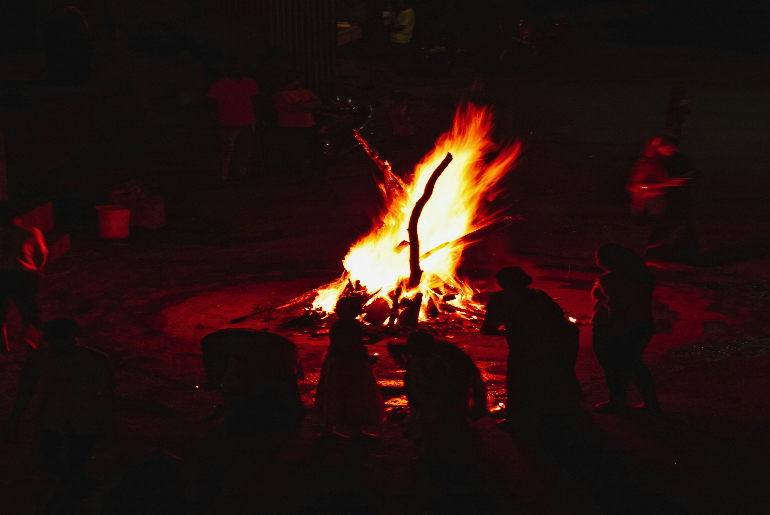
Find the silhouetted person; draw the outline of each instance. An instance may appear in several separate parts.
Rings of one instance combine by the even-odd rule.
[[[665,194],[667,217],[671,226],[670,235],[662,249],[665,248],[665,257],[669,261],[691,265],[698,264],[700,257],[698,247],[695,223],[692,213],[692,188],[699,175],[699,171],[695,169],[691,162],[684,154],[677,150],[672,156],[663,159],[663,163],[670,179],[679,181],[675,187],[667,188]]]
[[[246,177],[256,131],[256,120],[252,98],[258,95],[259,91],[254,80],[244,76],[244,66],[240,63],[231,63],[228,68],[227,75],[213,84],[206,94],[216,109],[220,133],[220,160],[218,174],[221,181],[228,180],[232,160],[234,179],[243,181]]]
[[[412,40],[416,18],[414,9],[410,0],[396,0],[394,6],[396,14],[394,22],[390,26],[390,40],[399,50],[403,50],[401,47],[409,44]]]
[[[670,95],[665,110],[665,119],[664,124],[665,134],[672,139],[675,143],[679,144],[684,136],[686,136],[686,127],[685,125],[687,117],[690,111],[689,102],[686,89],[681,87],[675,87],[670,90]]]
[[[486,307],[486,313],[481,332],[488,335],[500,334],[499,328],[503,324],[509,349],[506,380],[507,396],[506,408],[512,423],[518,416],[536,423],[544,417],[566,415],[579,412],[579,402],[582,392],[574,371],[579,347],[579,328],[565,318],[561,307],[543,291],[527,287],[532,283],[532,279],[519,267],[506,267],[497,272],[496,279],[503,291],[492,293]]]
[[[686,177],[670,176],[666,166],[671,161],[667,161],[678,152],[677,145],[668,137],[655,137],[647,144],[641,158],[636,162],[627,186],[632,195],[632,211],[642,223],[649,223],[651,227],[646,254],[646,258],[673,261],[678,258],[682,224],[677,218],[676,208],[672,206],[672,197],[669,190],[684,187],[686,183]]]
[[[279,130],[279,141],[281,145],[284,159],[290,173],[297,173],[301,167],[309,167],[317,130],[316,122],[312,112],[320,106],[320,101],[314,93],[309,89],[301,87],[304,78],[300,71],[291,71],[286,74],[283,87],[273,94],[272,98],[277,114]]]
[[[26,328],[24,343],[28,350],[35,349],[38,341],[41,324],[37,299],[41,273],[47,260],[48,252],[42,233],[37,228],[25,228],[20,226],[21,219],[16,217],[8,204],[0,204],[0,323],[2,327],[2,346],[0,352],[10,353],[6,322],[11,299],[13,301]]]
[[[191,507],[185,496],[187,487],[185,476],[185,462],[169,454],[156,454],[137,459],[125,470],[118,485],[109,491],[102,502],[101,515],[182,515],[191,512]]]
[[[601,366],[605,373],[610,399],[596,406],[597,411],[612,413],[622,411],[627,408],[626,389],[630,377],[642,396],[645,407],[651,410],[659,410],[653,379],[642,358],[643,353],[654,333],[654,322],[652,312],[652,295],[656,280],[649,273],[643,260],[632,250],[613,243],[607,243],[598,248],[596,254],[596,264],[606,271],[596,282],[592,290],[594,304],[592,321],[593,331],[592,340],[594,351]]]
[[[366,438],[370,436],[363,429],[368,426],[379,426],[384,419],[384,405],[380,390],[371,369],[371,365],[378,359],[369,355],[365,344],[375,343],[379,338],[371,338],[365,343],[361,325],[357,318],[362,313],[362,304],[360,299],[352,297],[341,297],[335,308],[338,319],[332,326],[329,333],[330,343],[322,368],[316,392],[315,407],[315,414],[322,427],[322,436],[334,436],[336,427],[342,427],[350,430],[352,438]]]
[[[206,392],[221,389],[224,401],[225,425],[228,430],[244,434],[254,434],[268,431],[278,431],[295,428],[304,418],[304,410],[299,392],[297,378],[304,377],[298,361],[298,352],[295,344],[283,336],[263,331],[243,329],[225,329],[207,335],[201,341],[203,360],[207,381],[202,387]]]
[[[470,421],[479,419],[487,413],[486,404],[487,396],[486,387],[476,365],[467,354],[460,349],[445,342],[437,342],[431,334],[423,331],[417,331],[410,334],[405,345],[387,344],[390,355],[405,369],[404,384],[409,405],[405,436],[413,440],[421,454],[445,450],[470,437]]]
[[[99,351],[78,345],[79,327],[73,319],[58,318],[45,323],[43,337],[49,348],[31,351],[23,370],[16,402],[6,429],[5,437],[14,440],[23,413],[31,400],[36,386],[41,383],[36,455],[37,467],[40,471],[56,476],[59,480],[47,507],[48,513],[57,513],[72,504],[85,478],[87,463],[98,446],[113,435],[116,402],[115,383],[111,365],[107,357]]]

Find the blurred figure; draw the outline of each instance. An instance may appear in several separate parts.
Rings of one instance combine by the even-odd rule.
[[[379,387],[372,372],[371,366],[378,358],[369,355],[366,346],[380,340],[375,337],[364,342],[361,324],[356,318],[362,313],[362,304],[360,299],[353,297],[341,297],[335,308],[338,319],[332,326],[329,333],[330,343],[322,368],[316,392],[315,409],[317,419],[322,427],[322,436],[329,437],[336,435],[335,428],[342,427],[350,430],[352,439],[367,439],[372,437],[363,431],[366,426],[379,426],[384,420],[384,404]]]
[[[256,120],[252,98],[259,94],[256,82],[252,79],[244,76],[244,67],[242,63],[236,62],[229,65],[227,75],[213,84],[206,94],[212,105],[216,110],[220,133],[220,160],[218,174],[221,181],[227,181],[230,173],[231,161],[235,160],[233,174],[235,179],[241,181],[246,179],[250,159],[256,131]]]
[[[667,137],[656,137],[651,140],[644,149],[643,156],[636,162],[627,186],[632,195],[632,212],[640,222],[651,226],[646,255],[647,259],[679,262],[693,261],[697,252],[694,229],[690,213],[687,181],[695,174],[685,157],[680,154],[674,141]]]
[[[387,33],[390,33],[392,28],[395,21],[396,15],[393,4],[392,2],[388,1],[383,6],[382,11],[382,15],[383,25]]]
[[[86,477],[87,464],[99,444],[103,443],[113,436],[116,401],[115,383],[112,368],[107,356],[96,350],[78,345],[79,327],[73,319],[58,318],[45,323],[43,337],[49,348],[31,352],[22,372],[16,402],[5,432],[6,439],[15,440],[21,417],[31,400],[36,386],[42,384],[38,422],[36,453],[37,468],[42,472],[56,476],[58,482],[46,508],[46,513],[59,513],[68,509],[82,492]]]
[[[404,383],[409,406],[405,436],[414,441],[421,456],[433,452],[443,454],[452,449],[458,450],[458,444],[467,443],[471,435],[470,421],[479,419],[487,413],[486,404],[487,396],[486,387],[476,366],[469,356],[460,349],[445,342],[436,342],[432,334],[422,331],[414,331],[407,339],[406,345],[388,344],[388,351],[401,367],[405,368]]]
[[[13,301],[26,328],[26,332],[23,342],[29,351],[36,348],[42,326],[39,316],[38,299],[38,292],[41,274],[47,259],[48,251],[43,235],[38,229],[20,227],[21,219],[15,216],[8,203],[0,204],[0,320],[3,343],[0,352],[7,353],[11,352],[8,339],[6,322],[11,299]]]
[[[201,341],[203,360],[207,381],[203,386],[204,391],[221,390],[224,401],[225,425],[228,430],[244,434],[255,434],[268,431],[280,431],[297,427],[304,417],[304,410],[299,392],[297,380],[304,377],[298,358],[297,348],[290,340],[277,334],[247,329],[225,329],[207,335]]]
[[[414,129],[414,125],[412,122],[412,109],[409,103],[410,97],[409,93],[405,92],[395,92],[392,97],[392,103],[388,111],[389,118],[391,123],[392,133],[391,150],[395,151],[407,149],[411,149],[413,145]]]
[[[652,295],[656,280],[650,275],[644,262],[634,251],[614,243],[608,243],[599,247],[596,252],[596,264],[606,272],[596,282],[591,292],[594,303],[592,321],[593,331],[592,340],[594,352],[605,374],[610,400],[595,406],[597,411],[609,413],[621,412],[627,408],[626,391],[630,377],[644,399],[643,407],[656,412],[660,409],[655,390],[653,379],[642,358],[643,353],[654,334],[654,322],[652,312]]]
[[[579,403],[582,393],[575,371],[579,342],[579,328],[565,318],[561,307],[543,291],[531,288],[532,279],[520,267],[505,267],[498,272],[496,277],[502,291],[492,293],[486,307],[486,313],[481,332],[488,335],[501,335],[499,328],[503,324],[509,349],[506,380],[507,402],[508,423],[517,422],[516,417],[538,424],[545,418],[580,413]]]
[[[411,42],[413,34],[416,18],[414,9],[410,0],[397,0],[394,5],[396,14],[395,20],[390,27],[391,32],[390,37],[391,43],[398,45],[407,45]]]
[[[304,78],[301,72],[297,71],[287,73],[283,87],[273,95],[272,99],[277,112],[279,131],[279,138],[286,163],[290,172],[296,173],[301,168],[309,168],[317,130],[316,123],[312,112],[320,106],[320,101],[311,90],[301,87]]]
[[[687,134],[686,120],[690,111],[689,100],[687,97],[687,89],[680,87],[675,87],[670,90],[669,99],[666,106],[664,127],[666,136],[670,137],[677,145],[681,143],[681,141]]]

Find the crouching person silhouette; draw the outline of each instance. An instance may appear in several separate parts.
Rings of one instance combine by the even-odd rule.
[[[40,471],[54,476],[59,480],[43,513],[65,513],[85,492],[87,464],[99,445],[111,440],[114,430],[114,417],[116,401],[115,383],[111,365],[107,356],[96,350],[78,345],[79,327],[73,319],[57,318],[46,323],[43,329],[43,338],[49,348],[35,350],[30,353],[22,373],[16,402],[5,432],[6,439],[15,440],[18,427],[23,413],[31,400],[36,386],[41,384],[40,407],[38,413],[38,431],[36,441],[36,465]]]
[[[269,457],[299,426],[305,415],[299,391],[298,379],[304,378],[296,346],[285,337],[268,332],[243,329],[225,329],[206,335],[201,342],[204,366],[207,382],[201,386],[204,391],[220,390],[223,398],[224,422],[213,429],[190,454],[187,458],[193,468],[202,507],[209,508],[216,502],[225,502],[236,497],[245,479],[263,464]],[[226,506],[218,506],[224,512],[229,512]]]
[[[508,418],[502,427],[512,429],[511,423],[525,424],[534,428],[549,420],[558,419],[582,414],[579,403],[583,393],[575,374],[575,367],[579,345],[579,328],[566,319],[560,306],[543,291],[531,288],[532,279],[520,267],[505,267],[498,272],[496,278],[503,291],[492,293],[488,302],[481,332],[488,335],[502,334],[499,329],[502,324],[509,349],[506,380],[507,396],[506,406]]]
[[[296,345],[283,336],[262,331],[242,329],[227,329],[211,333],[202,339],[201,344],[207,382],[202,386],[205,391],[221,390],[224,402],[225,423],[229,430],[244,433],[254,433],[289,429],[297,426],[304,419],[304,410],[299,392],[297,380],[303,376]]]
[[[423,331],[416,331],[409,335],[406,344],[388,344],[389,353],[406,370],[404,383],[409,406],[405,436],[415,442],[419,453],[445,456],[448,452],[467,451],[472,432],[470,422],[482,418],[487,412],[486,404],[487,396],[486,387],[473,360],[460,349],[446,342],[437,342],[431,334]]]

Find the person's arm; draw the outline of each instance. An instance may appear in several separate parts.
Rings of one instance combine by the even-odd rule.
[[[387,343],[387,349],[390,355],[396,362],[401,369],[406,369],[407,363],[406,344],[401,344]]]
[[[43,234],[40,230],[33,228],[32,231],[34,236],[35,250],[33,258],[38,270],[42,271],[47,261],[49,253]]]
[[[5,428],[4,435],[5,439],[13,442],[16,438],[19,423],[24,412],[32,399],[35,387],[42,376],[43,366],[41,351],[33,351],[25,364],[19,383],[17,396],[13,410]]]
[[[487,304],[485,312],[485,317],[482,326],[480,330],[482,334],[493,336],[504,334],[504,331],[500,330],[500,326],[503,324],[503,315],[500,303],[493,295]]]

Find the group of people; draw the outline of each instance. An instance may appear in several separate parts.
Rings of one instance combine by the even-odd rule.
[[[42,332],[46,346],[30,351],[20,380],[17,398],[4,435],[12,441],[37,385],[42,384],[36,452],[38,469],[60,478],[48,507],[70,506],[84,481],[87,463],[95,451],[113,436],[116,404],[115,380],[108,357],[98,351],[78,345],[79,325],[70,318],[48,320]],[[504,334],[509,348],[506,377],[507,415],[501,426],[514,432],[521,427],[538,428],[541,424],[581,419],[585,413],[581,407],[582,391],[575,373],[579,342],[579,327],[566,318],[560,306],[543,291],[531,288],[532,279],[520,267],[504,267],[496,276],[501,290],[490,295],[481,332],[491,336]],[[231,442],[266,435],[289,435],[306,417],[297,381],[305,378],[296,345],[285,337],[264,331],[228,328],[208,335],[200,341],[206,378],[203,391],[222,391],[224,421],[214,439],[215,455]],[[404,387],[408,403],[405,436],[413,440],[420,455],[452,453],[468,448],[473,432],[471,423],[487,414],[487,390],[481,374],[470,356],[454,345],[436,340],[430,333],[417,329],[402,343],[388,343],[389,354],[404,371]],[[653,334],[652,297],[655,282],[641,257],[628,248],[612,243],[600,246],[596,254],[597,263],[604,271],[593,287],[593,349],[606,377],[610,400],[595,407],[596,411],[615,414],[627,411],[626,388],[632,380],[645,400],[642,407],[655,413],[660,409],[651,375],[641,357]],[[319,375],[313,412],[323,438],[376,442],[379,427],[385,420],[383,397],[371,367],[379,357],[369,353],[366,347],[381,340],[377,332],[367,337],[359,319],[364,307],[359,297],[342,297],[335,307],[337,318],[329,331],[329,346]],[[200,459],[201,482],[214,485],[222,464],[210,465],[210,457]],[[160,461],[175,470],[176,465]]]
[[[584,412],[581,406],[582,390],[575,373],[579,344],[579,327],[566,318],[561,307],[543,291],[531,288],[532,278],[519,267],[505,267],[495,276],[502,290],[490,295],[481,332],[491,336],[504,334],[509,348],[506,377],[506,419],[501,425],[510,431],[523,426],[535,428],[544,423],[582,419]],[[594,352],[604,372],[609,391],[609,400],[594,407],[597,412],[622,413],[629,408],[625,394],[630,380],[635,384],[645,402],[639,407],[655,413],[660,409],[651,375],[641,358],[653,334],[652,293],[656,283],[642,258],[632,250],[614,243],[601,245],[596,254],[597,263],[604,271],[593,288],[592,340]],[[420,452],[426,453],[469,436],[472,421],[487,415],[487,390],[478,369],[470,357],[454,345],[435,340],[431,334],[418,330],[409,335],[405,344],[388,344],[388,352],[405,371],[404,386],[409,406],[405,435],[414,440]],[[336,310],[338,318],[330,332],[330,346],[323,364],[316,395],[315,410],[325,436],[339,436],[336,431],[342,426],[355,438],[373,438],[364,429],[379,426],[384,417],[383,403],[371,366],[378,359],[367,352],[366,345],[379,341],[375,336],[365,340],[358,317],[362,312],[361,300],[352,296],[339,299]]]
[[[320,106],[320,101],[310,89],[302,87],[303,75],[295,70],[284,70],[276,84],[266,86],[274,91],[263,92],[271,97],[269,102],[259,102],[260,91],[255,80],[244,75],[245,67],[241,62],[233,62],[228,67],[227,74],[211,86],[206,95],[217,117],[220,139],[220,154],[218,170],[218,177],[221,182],[246,181],[256,134],[263,139],[266,128],[279,143],[282,159],[282,172],[286,174],[294,173],[306,163],[313,150],[316,128],[313,111]],[[260,148],[264,146],[264,141],[258,141]]]

